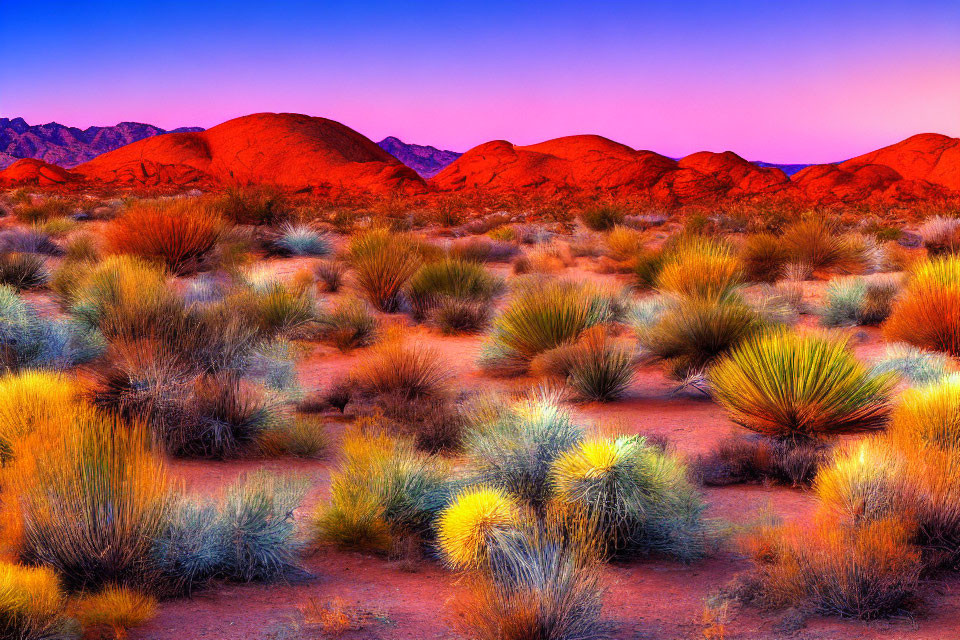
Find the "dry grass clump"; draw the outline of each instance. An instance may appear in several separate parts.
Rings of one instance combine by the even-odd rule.
[[[607,231],[622,223],[628,211],[623,207],[614,203],[607,203],[605,204],[597,204],[586,207],[582,210],[579,216],[581,221],[585,226],[594,231]]]
[[[516,285],[510,301],[493,323],[489,338],[481,355],[481,366],[489,370],[507,373],[521,373],[527,370],[531,361],[539,354],[577,340],[586,329],[615,319],[621,312],[618,294],[587,283],[560,280],[534,279]]]
[[[224,222],[204,201],[194,199],[178,198],[153,201],[139,200],[129,204],[123,214],[111,222],[104,233],[107,248],[110,252],[134,255],[162,263],[174,273],[183,274],[201,269],[211,256],[224,232]]]
[[[759,313],[738,296],[729,294],[715,299],[706,299],[698,297],[668,299],[665,307],[649,323],[640,323],[635,327],[638,339],[646,357],[664,362],[670,374],[680,380],[703,373],[707,367],[739,345],[765,328],[768,324]]]
[[[621,436],[616,438],[596,437],[586,439],[562,455],[553,463],[551,472],[558,502],[568,506],[583,509],[596,524],[598,534],[612,552],[622,555],[657,552],[688,560],[701,556],[705,552],[706,528],[702,516],[704,504],[687,477],[686,467],[679,459],[650,444],[640,436]]]
[[[772,481],[798,487],[810,486],[819,471],[830,460],[831,445],[817,441],[796,441],[774,439],[754,434],[749,435],[733,434],[717,443],[709,453],[698,455],[691,464],[691,476],[699,483],[708,486],[724,486],[736,484]]]
[[[873,365],[874,371],[878,373],[894,372],[904,381],[912,385],[919,385],[938,381],[948,375],[957,371],[957,365],[950,357],[944,354],[920,349],[901,343],[895,343],[887,346],[884,354]]]
[[[86,629],[101,627],[109,628],[117,639],[126,638],[129,629],[141,626],[155,617],[157,612],[157,601],[151,596],[126,587],[108,586],[99,593],[82,597],[76,605],[77,618]]]
[[[824,437],[839,433],[877,429],[884,425],[890,410],[890,395],[894,379],[888,375],[875,375],[858,361],[847,345],[847,339],[814,332],[802,333],[777,329],[748,339],[716,364],[710,373],[714,397],[728,412],[733,421],[751,430],[771,437],[798,440]]]
[[[0,378],[0,464],[9,462],[14,456],[14,443],[28,436],[52,421],[68,416],[73,408],[77,405],[79,392],[75,383],[64,375],[52,372],[34,371],[27,370],[16,374],[8,374]]]
[[[294,334],[317,320],[318,316],[315,299],[309,290],[297,287],[282,281],[272,276],[254,272],[247,275],[249,286],[224,300],[222,306],[225,313],[233,313],[245,319],[248,325],[256,328],[259,335],[266,339]]]
[[[869,249],[860,237],[849,234],[842,234],[835,225],[821,218],[810,218],[793,223],[784,229],[782,240],[789,256],[789,262],[804,265],[814,273],[855,273],[863,271],[869,264]]]
[[[263,185],[254,187],[236,187],[227,189],[223,195],[213,200],[210,206],[225,218],[237,224],[248,225],[274,225],[286,221],[294,212],[293,206],[289,199],[278,187],[270,185]]]
[[[581,518],[557,512],[548,514],[544,519],[525,518],[509,533],[492,532],[488,559],[479,570],[467,572],[464,576],[466,591],[455,599],[452,606],[456,628],[466,636],[483,640],[526,640],[532,638],[555,640],[597,640],[607,636],[600,620],[603,589],[601,554],[597,547],[590,523]]]
[[[731,292],[745,281],[745,276],[742,262],[729,246],[719,241],[701,236],[689,236],[680,240],[667,252],[656,279],[656,287],[663,292],[684,296],[715,299]]]
[[[885,338],[891,341],[903,342],[920,348],[944,352],[955,357],[960,356],[960,256],[952,255],[917,264],[907,280],[904,293],[895,304],[883,329]]]
[[[0,561],[0,637],[16,640],[45,640],[61,637],[69,637],[68,628],[63,613],[66,603],[66,599],[56,574],[48,567],[27,567]]]
[[[385,229],[380,228],[370,230],[352,237],[347,252],[347,258],[353,268],[357,286],[367,297],[373,306],[379,310],[387,312],[397,311],[401,304],[403,287],[422,265],[423,259],[418,243],[412,238],[402,234],[397,234]]]
[[[0,253],[0,284],[7,285],[18,291],[38,288],[46,284],[50,275],[47,269],[45,260],[40,256],[35,254],[15,253]]]
[[[945,254],[951,254],[960,252],[960,218],[939,216],[933,216],[925,221],[918,230],[923,245],[931,256],[939,256]]]
[[[319,320],[321,338],[329,341],[340,350],[345,351],[358,347],[366,346],[372,343],[376,335],[378,324],[377,318],[373,314],[365,300],[355,297],[348,297],[339,301],[330,309],[321,313]]]
[[[449,254],[452,259],[470,262],[483,263],[489,263],[508,262],[519,253],[519,247],[511,242],[498,240],[480,236],[456,240],[450,245]]]
[[[382,342],[363,354],[349,375],[356,385],[358,391],[377,395],[398,393],[410,399],[423,398],[439,398],[448,394],[451,377],[449,367],[436,350],[416,343],[405,341],[399,335],[386,337]]]
[[[341,458],[338,468],[331,474],[330,503],[318,506],[311,519],[312,536],[315,541],[350,548],[387,552],[400,540],[406,538],[422,539],[431,537],[430,525],[437,508],[435,504],[448,474],[448,467],[441,459],[418,452],[410,442],[387,435],[379,426],[360,423],[347,432],[343,440]]]
[[[16,207],[15,215],[18,220],[27,224],[42,223],[54,218],[66,217],[72,215],[76,209],[77,203],[64,198],[54,197],[47,197],[39,198],[31,197]]]
[[[603,325],[585,330],[576,343],[566,344],[541,354],[531,362],[531,371],[536,375],[544,375],[561,379],[580,399],[604,402],[613,401],[623,395],[633,378],[635,361],[637,354],[635,348],[625,340],[614,338]]]
[[[783,275],[783,269],[791,258],[790,253],[779,236],[769,233],[758,233],[747,236],[741,251],[741,259],[743,263],[747,279],[753,282],[760,282],[773,283]]]
[[[53,567],[69,589],[97,588],[111,584],[136,586],[150,584],[159,577],[151,560],[153,542],[163,531],[169,506],[169,483],[163,462],[150,448],[146,430],[85,408],[76,407],[14,445],[17,455],[4,478],[4,500],[7,541],[21,561]]]
[[[32,227],[27,229],[9,228],[0,232],[0,252],[40,254],[55,256],[62,255],[63,249],[53,240],[49,234],[36,227]]]
[[[556,274],[567,268],[575,265],[575,260],[569,244],[555,240],[539,243],[525,255],[520,256],[514,262],[512,271],[516,274]]]
[[[323,256],[332,252],[332,246],[330,240],[326,234],[320,232],[305,224],[297,224],[285,222],[280,227],[272,245],[274,250],[282,255],[289,256]]]
[[[491,543],[496,535],[508,533],[518,525],[521,519],[521,512],[518,504],[509,494],[500,489],[486,486],[468,487],[459,492],[438,518],[437,525],[438,544],[444,558],[451,567],[458,569],[477,569],[488,559]]]
[[[478,263],[449,259],[424,264],[411,279],[407,285],[406,292],[414,318],[420,321],[429,320],[447,327],[455,325],[451,303],[475,307],[481,316],[477,318],[476,326],[468,327],[474,330],[482,328],[489,314],[493,298],[498,295],[504,286],[503,280],[493,275]],[[445,319],[436,317],[437,311],[443,308],[446,314]]]
[[[821,323],[826,326],[877,326],[889,316],[896,298],[900,291],[900,278],[886,274],[862,277],[855,276],[832,279],[827,288],[821,314]]]
[[[265,455],[273,457],[288,456],[303,458],[318,458],[323,457],[329,446],[328,438],[321,422],[308,416],[298,416],[294,420],[267,428],[257,435],[257,446]]]
[[[606,248],[605,255],[615,262],[631,266],[635,257],[644,249],[644,237],[643,233],[632,228],[618,225],[611,229],[604,238]]]
[[[314,274],[317,279],[319,285],[324,290],[331,293],[335,293],[339,291],[344,282],[347,270],[346,266],[342,261],[336,260],[325,260],[316,264],[314,268]]]

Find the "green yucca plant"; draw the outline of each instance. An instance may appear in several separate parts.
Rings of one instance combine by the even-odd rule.
[[[823,437],[838,433],[876,429],[884,425],[890,410],[890,394],[894,379],[889,375],[875,375],[849,351],[847,339],[817,332],[801,333],[785,330],[774,330],[749,339],[715,365],[710,374],[715,400],[726,409],[734,422],[759,433],[778,438],[802,439]]]
[[[497,410],[484,421],[478,422],[466,436],[465,450],[472,469],[486,485],[502,488],[517,499],[541,510],[554,492],[549,477],[551,465],[555,459],[580,441],[583,436],[583,429],[573,422],[569,413],[559,406],[558,399],[546,393],[540,392]],[[485,413],[480,410],[477,419]]]
[[[507,306],[494,321],[490,336],[481,357],[481,367],[508,372],[522,372],[528,369],[531,360],[541,353],[578,339],[584,330],[616,318],[619,312],[616,295],[590,284],[567,281],[536,278],[519,285]]]
[[[489,306],[490,302],[503,289],[503,281],[490,273],[478,263],[453,259],[446,259],[423,265],[411,279],[407,286],[407,294],[414,317],[419,320],[423,320],[447,298],[475,302]]]
[[[584,510],[595,521],[598,533],[612,551],[621,554],[660,552],[686,559],[696,558],[704,552],[705,525],[701,516],[705,506],[687,477],[686,468],[680,460],[647,443],[641,436],[622,436],[615,438],[594,437],[586,440],[554,460],[551,473],[557,498],[561,503]]]
[[[665,309],[659,313],[653,321],[636,327],[638,339],[645,355],[664,362],[673,376],[682,379],[701,373],[718,358],[727,353],[743,341],[761,331],[767,325],[760,314],[738,296],[729,294],[718,299],[680,298],[668,301]]]
[[[688,236],[681,239],[670,247],[659,270],[656,282],[657,288],[664,292],[680,295],[712,299],[728,294],[744,282],[745,276],[742,263],[730,246],[717,240],[702,236]]]
[[[611,336],[605,328],[601,326],[586,330],[576,343],[561,346],[537,356],[531,366],[531,371],[560,378],[580,399],[604,402],[615,400],[625,392],[633,377],[636,352],[632,345]]]
[[[149,558],[153,542],[164,529],[169,503],[170,485],[162,459],[149,449],[149,436],[142,427],[128,424],[88,408],[75,407],[14,446],[17,456],[6,479],[4,505],[13,549],[24,562],[53,567],[69,589],[95,588],[111,584],[152,586],[159,577]]]
[[[357,286],[363,292],[374,307],[384,312],[393,312],[399,310],[403,287],[421,266],[423,260],[413,239],[401,234],[396,234],[386,229],[379,228],[370,230],[352,238],[348,248],[347,258],[353,268]]]

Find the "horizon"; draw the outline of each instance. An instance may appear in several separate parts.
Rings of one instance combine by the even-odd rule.
[[[566,135],[597,134],[632,147],[679,158],[697,151],[732,151],[745,158],[783,164],[831,162],[856,156],[924,132],[960,137],[960,3],[851,3],[840,8],[821,1],[791,6],[749,2],[636,6],[615,1],[598,8],[557,2],[546,12],[531,4],[494,3],[480,7],[435,7],[417,2],[402,8],[379,2],[347,7],[285,2],[268,10],[255,3],[211,3],[196,7],[179,1],[117,13],[106,2],[53,3],[43,23],[44,47],[36,47],[35,15],[26,7],[3,1],[4,19],[0,24],[0,54],[9,63],[0,68],[0,114],[32,123],[58,123],[83,129],[132,121],[170,129],[187,126],[211,127],[235,117],[263,111],[303,113],[337,120],[375,141],[394,135],[406,142],[462,152],[496,138],[523,146]]]

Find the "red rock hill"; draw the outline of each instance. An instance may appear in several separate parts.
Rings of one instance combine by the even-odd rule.
[[[0,185],[24,185],[51,186],[64,184],[79,179],[70,172],[58,166],[40,160],[28,158],[18,160],[8,167],[0,172]]]
[[[364,136],[333,120],[296,114],[259,113],[234,119],[202,132],[171,133],[146,139],[101,155],[75,168],[75,172],[93,180],[134,185],[189,184],[209,183],[238,184],[266,183],[295,188],[312,187],[327,187],[378,192],[400,189],[422,190],[425,184],[418,175]]]

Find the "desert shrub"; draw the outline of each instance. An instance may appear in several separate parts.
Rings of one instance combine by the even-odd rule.
[[[269,456],[290,456],[302,458],[318,458],[324,455],[328,447],[328,440],[322,424],[318,420],[307,417],[297,417],[296,419],[268,428],[260,433],[257,438],[257,444],[260,451]]]
[[[791,525],[763,528],[746,543],[756,563],[755,585],[758,599],[765,604],[773,606],[808,607],[821,614],[870,619],[903,612],[907,602],[916,592],[921,566],[919,554],[908,543],[910,529],[896,519],[885,519],[854,526],[821,517],[813,526]]]
[[[46,197],[41,199],[31,199],[16,208],[15,213],[18,220],[27,224],[41,223],[53,218],[71,216],[74,212],[76,204],[63,198],[51,197]]]
[[[444,334],[477,333],[488,326],[493,308],[491,304],[487,302],[461,299],[449,297],[444,297],[432,312],[432,321]]]
[[[351,377],[359,392],[377,395],[398,393],[409,399],[420,398],[440,398],[448,394],[451,374],[449,367],[436,350],[417,343],[407,342],[396,336],[388,336],[385,340],[362,355],[351,372]]]
[[[100,335],[72,322],[44,317],[20,298],[12,288],[6,285],[0,285],[0,370],[15,371],[27,368],[59,369],[90,360],[99,354],[102,346]]]
[[[829,459],[830,446],[821,442],[779,440],[753,434],[748,435],[734,434],[717,443],[709,453],[698,455],[691,464],[691,476],[701,484],[708,486],[723,486],[742,483],[775,481],[793,486],[810,486],[819,471]]]
[[[41,287],[47,282],[49,276],[44,259],[35,254],[11,253],[0,253],[0,284],[10,286],[19,291]]]
[[[820,322],[827,326],[878,325],[888,317],[900,287],[899,279],[885,275],[875,275],[863,277],[845,277],[832,280],[827,288]]]
[[[273,225],[286,221],[293,213],[293,207],[289,200],[279,188],[271,185],[263,185],[255,187],[238,187],[227,189],[223,195],[214,200],[213,207],[225,218],[237,224],[252,225]]]
[[[66,603],[66,599],[56,575],[49,567],[26,567],[0,561],[0,636],[14,640],[52,640],[61,637],[65,638],[70,636],[63,613]]]
[[[23,441],[15,444],[17,455],[5,480],[5,507],[11,546],[21,561],[53,567],[69,589],[99,588],[108,585],[152,585],[158,576],[150,559],[151,547],[164,528],[169,504],[169,483],[162,459],[150,449],[144,428],[129,425],[88,408],[76,408],[56,422],[46,425]]]
[[[385,229],[373,229],[352,238],[348,248],[348,259],[353,268],[357,286],[367,297],[374,307],[381,311],[390,312],[398,310],[401,304],[403,287],[421,266],[423,260],[414,240],[406,236],[392,233]]]
[[[452,567],[458,569],[476,569],[488,560],[491,541],[495,536],[513,531],[521,521],[522,516],[519,506],[510,495],[500,489],[479,485],[461,490],[441,513],[436,523],[438,544],[445,561]]]
[[[659,270],[656,282],[657,288],[664,292],[687,296],[713,299],[727,294],[743,283],[745,277],[741,261],[729,246],[716,240],[700,236],[690,236],[675,243],[668,252]]]
[[[496,240],[480,236],[457,240],[450,244],[449,254],[452,259],[468,262],[484,263],[493,262],[508,262],[518,254],[519,248],[512,242]]]
[[[769,233],[760,233],[747,236],[741,251],[741,259],[743,263],[747,279],[753,282],[760,282],[773,283],[780,277],[786,264],[791,258],[790,254],[779,237]]]
[[[435,513],[432,498],[443,487],[448,471],[447,465],[437,457],[420,453],[407,441],[388,436],[382,432],[371,432],[356,427],[344,437],[341,462],[331,476],[330,502],[317,508],[311,519],[312,534],[316,541],[348,548],[382,551],[388,551],[396,540],[405,536],[426,537]]]
[[[257,328],[260,335],[267,339],[296,332],[315,321],[317,317],[316,300],[310,292],[290,285],[276,279],[268,278],[263,281],[259,281],[224,301],[225,311],[231,309],[247,320],[250,325]]]
[[[664,263],[665,253],[662,249],[646,249],[637,253],[634,257],[632,270],[636,287],[640,289],[648,289],[654,287],[659,277],[660,270]]]
[[[36,227],[27,229],[6,229],[0,233],[0,252],[31,253],[58,256],[64,252],[61,248],[49,235]]]
[[[323,256],[331,253],[332,247],[329,238],[324,234],[315,230],[308,225],[285,222],[281,227],[273,243],[275,250],[284,255],[295,256]]]
[[[884,425],[890,409],[889,398],[894,379],[887,375],[876,376],[849,351],[847,339],[814,332],[806,333],[777,330],[748,339],[716,364],[710,372],[714,398],[727,411],[734,422],[759,433],[777,438],[802,439],[824,437],[839,433],[877,429]]]
[[[627,212],[624,208],[616,204],[611,203],[607,204],[599,204],[588,206],[582,210],[579,217],[585,226],[594,231],[606,231],[622,223]]]
[[[128,256],[111,256],[97,265],[88,264],[89,270],[79,270],[78,278],[66,280],[54,287],[55,291],[73,315],[93,326],[98,326],[108,311],[126,302],[134,302],[140,298],[155,298],[162,299],[168,294],[167,275],[165,271],[139,258]]]
[[[503,281],[490,273],[478,263],[448,259],[423,265],[409,281],[406,290],[414,318],[421,321],[428,318],[441,303],[448,299],[479,303],[489,307],[492,299],[503,289]]]
[[[568,412],[560,407],[556,398],[544,393],[538,393],[495,411],[484,420],[484,410],[475,415],[475,426],[465,437],[465,449],[471,468],[480,480],[490,486],[505,490],[513,497],[537,509],[543,509],[553,494],[550,472],[551,465],[559,456],[581,441],[583,429],[573,422]]]
[[[571,522],[571,517],[550,517],[543,521],[524,519],[514,532],[491,536],[489,559],[481,570],[465,575],[466,593],[457,596],[453,605],[457,629],[469,637],[484,640],[522,640],[533,638],[556,640],[591,640],[607,637],[600,621],[602,590],[602,567],[598,550],[588,523]]]
[[[620,310],[616,294],[589,284],[570,281],[534,279],[516,287],[512,297],[504,310],[495,319],[487,342],[481,355],[481,366],[491,370],[509,372],[522,372],[528,369],[531,360],[539,354],[575,340],[588,328],[615,319]]]
[[[296,526],[293,515],[306,494],[307,484],[303,479],[257,471],[240,477],[226,494],[220,515],[225,531],[226,550],[224,565],[220,571],[226,578],[242,582],[279,580],[296,566],[301,544],[296,535]]]
[[[536,357],[531,365],[532,372],[560,378],[581,399],[605,402],[617,399],[625,392],[633,377],[636,352],[632,345],[611,336],[604,327],[600,326],[585,330],[576,343],[566,344],[545,352]]]
[[[320,284],[322,284],[324,290],[333,293],[339,291],[343,284],[346,273],[346,267],[342,262],[335,260],[324,260],[315,265],[314,270],[314,274]]]
[[[704,553],[706,540],[702,501],[687,477],[687,469],[679,459],[648,443],[640,436],[622,436],[612,439],[597,437],[587,439],[558,458],[553,464],[552,473],[557,499],[564,504],[584,509],[597,524],[598,532],[612,552],[623,555],[652,552],[666,553],[686,560],[696,558]]]
[[[889,372],[894,372],[911,385],[920,385],[937,381],[956,371],[956,366],[952,359],[944,354],[920,349],[901,343],[887,345],[884,355],[874,362],[873,370],[876,374],[883,374]]]
[[[377,331],[378,323],[377,319],[371,312],[367,303],[360,298],[348,297],[338,302],[330,309],[321,313],[319,321],[321,336],[343,351],[370,344],[374,339]]]
[[[918,230],[923,245],[931,256],[960,252],[960,218],[952,218],[940,216],[934,216],[923,223]]]
[[[906,284],[904,293],[894,305],[889,317],[883,328],[885,338],[891,341],[902,342],[924,349],[944,352],[955,357],[960,356],[960,256],[953,255],[920,263],[914,268]]]
[[[84,628],[106,627],[110,629],[116,638],[125,638],[127,630],[143,625],[156,616],[157,602],[152,596],[126,587],[109,586],[97,594],[82,597],[76,605],[77,617]]]
[[[790,262],[804,265],[813,272],[855,273],[864,270],[868,263],[868,250],[855,236],[841,234],[836,226],[820,218],[810,218],[790,224],[784,231],[782,241],[788,253]]]
[[[62,216],[48,219],[37,226],[44,232],[55,237],[62,237],[76,229],[79,223],[71,217]]]
[[[111,222],[105,231],[106,246],[111,252],[139,256],[148,260],[161,262],[174,273],[181,274],[199,270],[208,261],[224,231],[224,222],[202,202],[194,199],[177,198],[169,200],[147,201],[143,200],[130,204],[122,215]]]
[[[15,374],[7,374],[0,378],[0,465],[10,461],[14,454],[13,447],[15,442],[33,433],[39,428],[70,413],[71,409],[77,405],[79,391],[76,384],[69,378],[58,373],[28,370]]]
[[[669,300],[664,308],[651,323],[636,325],[637,337],[646,356],[664,362],[670,374],[681,380],[703,372],[712,363],[748,338],[760,332],[767,324],[756,310],[735,295],[727,295],[718,299],[684,298]]]
[[[519,274],[527,273],[546,274],[552,274],[557,273],[568,267],[574,266],[575,260],[569,245],[565,242],[553,241],[540,243],[514,263],[514,273]]]
[[[630,262],[642,251],[644,243],[644,237],[642,233],[632,228],[618,225],[612,228],[605,236],[604,240],[606,247],[606,255],[614,261],[622,263]]]

